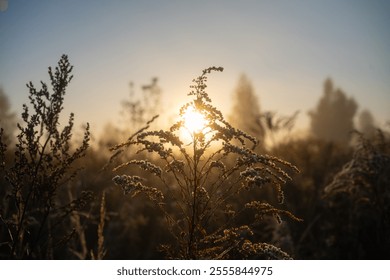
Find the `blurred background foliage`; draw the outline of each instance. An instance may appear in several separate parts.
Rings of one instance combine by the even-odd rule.
[[[232,96],[233,106],[228,118],[234,126],[260,139],[259,152],[274,155],[295,165],[301,170],[284,186],[285,204],[281,206],[304,221],[284,220],[279,224],[267,219],[254,231],[259,240],[274,244],[297,259],[390,259],[390,147],[389,127],[376,127],[374,114],[364,109],[358,116],[358,102],[334,85],[332,79],[325,79],[323,87],[323,93],[316,107],[309,112],[311,122],[308,133],[292,133],[299,108],[295,114],[289,116],[267,110],[261,106],[261,101],[247,76],[241,75]],[[165,257],[158,249],[160,244],[169,243],[170,236],[161,213],[154,208],[151,202],[141,195],[134,198],[123,195],[121,190],[111,181],[113,176],[109,148],[125,140],[153,116],[162,113],[161,100],[164,96],[156,78],[152,78],[150,83],[139,87],[130,84],[130,93],[128,99],[122,101],[122,110],[123,124],[107,124],[102,135],[92,135],[93,143],[82,158],[72,164],[79,171],[71,181],[67,182],[67,190],[56,194],[63,204],[73,200],[83,192],[93,192],[93,199],[81,207],[76,207],[62,226],[72,233],[64,246],[55,247],[54,252],[36,258],[77,259],[103,258],[108,259],[161,259]],[[0,87],[0,125],[3,129],[1,133],[0,159],[0,259],[15,258],[8,251],[10,234],[6,223],[10,217],[12,187],[6,179],[6,173],[17,151],[16,123],[20,122],[8,100],[6,93]],[[274,200],[272,190],[266,188],[257,191],[255,195],[268,201]],[[121,155],[122,160],[138,159],[136,155],[130,151]],[[150,179],[149,185],[158,184]]]

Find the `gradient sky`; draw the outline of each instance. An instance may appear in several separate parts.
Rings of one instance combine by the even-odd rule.
[[[55,66],[62,53],[68,54],[71,62],[74,66],[74,78],[68,90],[65,103],[66,113],[75,112],[76,123],[91,122],[94,133],[100,130],[105,122],[119,120],[120,102],[128,96],[130,80],[137,86],[148,83],[152,77],[158,77],[163,93],[166,114],[176,113],[177,108],[185,102],[191,80],[200,74],[202,69],[212,66],[224,66],[225,72],[213,73],[209,79],[209,93],[215,105],[227,115],[231,107],[230,100],[240,74],[245,73],[252,82],[260,101],[262,110],[273,110],[285,115],[300,110],[298,125],[304,127],[308,125],[307,112],[315,107],[322,93],[322,84],[327,77],[331,77],[336,87],[342,88],[349,96],[353,96],[359,104],[359,109],[370,109],[381,126],[390,118],[390,1],[333,0],[323,1],[262,0],[252,1],[178,1],[146,0],[142,1],[74,0],[0,0],[0,85],[9,97],[14,108],[20,111],[22,103],[27,103],[28,90],[25,85],[29,80],[38,85],[40,80],[48,82],[47,66]]]

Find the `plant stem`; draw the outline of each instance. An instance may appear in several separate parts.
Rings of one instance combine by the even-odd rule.
[[[198,184],[197,180],[198,164],[199,162],[197,152],[197,141],[195,133],[193,135],[193,161],[194,165],[193,172],[193,199],[192,208],[191,221],[189,231],[188,256],[192,259],[195,257],[193,250],[194,236],[195,232],[196,218],[197,193]]]

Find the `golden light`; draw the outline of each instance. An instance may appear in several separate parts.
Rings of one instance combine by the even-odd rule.
[[[185,142],[190,143],[194,142],[194,135],[202,133],[206,140],[210,138],[210,128],[206,126],[208,126],[208,121],[204,115],[193,107],[189,106],[181,117],[183,121],[183,124],[180,130],[181,139]]]
[[[202,132],[206,127],[208,122],[202,114],[194,109],[191,105],[190,108],[189,106],[183,115],[184,125],[184,126],[188,131],[190,134]]]

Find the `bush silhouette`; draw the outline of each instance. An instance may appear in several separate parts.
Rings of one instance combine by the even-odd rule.
[[[244,132],[231,126],[223,117],[222,113],[214,107],[206,91],[207,74],[213,71],[222,71],[222,67],[211,67],[204,70],[200,76],[194,80],[189,94],[193,99],[181,107],[179,120],[171,126],[169,131],[150,131],[149,126],[153,119],[144,127],[130,137],[127,141],[112,148],[114,158],[130,147],[138,147],[137,154],[144,155],[142,160],[133,159],[118,165],[114,171],[126,168],[131,172],[135,166],[149,173],[150,175],[133,175],[129,173],[115,176],[113,180],[125,193],[133,196],[144,194],[163,213],[174,241],[170,244],[166,244],[161,247],[169,258],[189,259],[223,259],[259,257],[270,259],[289,258],[289,255],[275,246],[262,242],[252,242],[253,236],[252,227],[264,221],[265,216],[274,216],[278,221],[282,215],[298,220],[293,214],[288,211],[279,209],[262,200],[250,200],[242,205],[235,205],[235,199],[243,192],[249,192],[253,189],[271,187],[275,188],[280,204],[284,198],[282,186],[290,177],[284,169],[298,171],[296,167],[278,158],[267,155],[260,155],[254,152],[258,140]],[[241,217],[249,212],[252,216],[250,223],[242,223]],[[155,177],[159,183],[149,178]]]
[[[47,83],[41,82],[41,90],[36,89],[32,82],[28,83],[30,106],[23,105],[22,124],[18,124],[18,131],[14,155],[9,166],[3,166],[7,182],[5,186],[7,194],[0,212],[3,222],[1,233],[2,246],[1,253],[2,257],[19,259],[30,258],[54,258],[56,254],[56,249],[67,243],[74,231],[63,224],[72,212],[82,209],[91,198],[91,193],[85,192],[72,201],[66,201],[61,195],[68,182],[72,180],[76,175],[77,170],[73,168],[74,163],[84,155],[89,145],[89,126],[87,125],[81,145],[75,148],[72,142],[72,131],[74,123],[74,115],[70,114],[68,124],[60,129],[60,120],[66,88],[72,79],[71,73],[73,68],[70,64],[67,56],[63,55],[54,71],[50,66],[48,71],[52,88],[52,93],[50,93]],[[1,154],[4,154],[5,145],[1,139]]]

